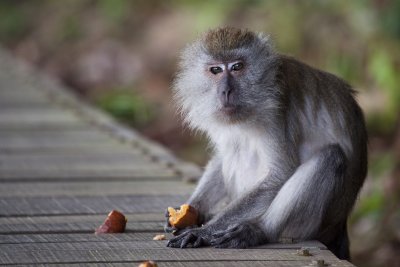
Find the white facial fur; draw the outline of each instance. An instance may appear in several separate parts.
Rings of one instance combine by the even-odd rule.
[[[181,58],[187,58],[181,61],[181,69],[186,70],[178,74],[177,78],[174,85],[175,91],[175,98],[183,118],[190,128],[200,130],[204,130],[208,128],[209,121],[213,116],[214,110],[219,104],[216,98],[209,98],[211,88],[213,88],[213,80],[207,78],[209,65],[208,64],[211,60],[208,56],[201,52],[199,45],[195,43],[187,48]],[[191,60],[193,55],[195,55],[195,60]]]

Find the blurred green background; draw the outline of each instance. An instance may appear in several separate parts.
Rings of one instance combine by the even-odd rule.
[[[209,1],[179,0],[173,1],[81,0],[54,1],[50,0],[25,1],[21,0],[0,0],[0,43],[21,58],[57,77],[83,97],[144,134],[170,148],[179,156],[203,165],[207,161],[208,151],[204,137],[195,136],[183,127],[172,103],[170,86],[175,71],[180,50],[202,32],[216,26],[228,25],[270,33],[280,52],[292,55],[311,65],[331,72],[347,80],[359,91],[358,100],[366,115],[370,138],[369,147],[370,155],[369,174],[350,221],[351,246],[353,262],[360,266],[400,266],[400,81],[400,0],[347,0],[330,1],[324,0],[294,1],[229,0]]]

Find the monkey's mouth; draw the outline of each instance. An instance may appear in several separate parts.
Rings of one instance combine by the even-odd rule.
[[[227,105],[224,105],[219,108],[217,113],[216,115],[219,120],[230,124],[233,123],[237,123],[248,119],[251,114],[252,114],[251,110],[247,109],[240,105],[236,104],[231,104]]]
[[[222,107],[221,106],[220,111],[224,114],[230,116],[235,115],[233,114],[237,113],[238,107],[233,105],[226,105]]]

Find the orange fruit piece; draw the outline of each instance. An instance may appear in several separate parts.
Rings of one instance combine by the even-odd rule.
[[[193,207],[187,204],[182,204],[184,205],[181,205],[180,209],[175,209],[171,207],[168,207],[169,219],[169,223],[174,227],[181,229],[190,226],[197,225],[198,219],[198,214],[197,210]]]
[[[127,221],[126,217],[120,212],[116,210],[112,210],[108,215],[106,219],[102,225],[98,228],[97,228],[95,232],[96,234],[111,233],[123,233],[125,230],[126,225]]]
[[[157,267],[158,265],[153,261],[147,261],[140,263],[141,264],[137,267]]]

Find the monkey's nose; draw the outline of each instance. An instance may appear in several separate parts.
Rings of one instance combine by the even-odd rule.
[[[223,88],[225,89],[221,90],[219,96],[221,103],[224,107],[232,106],[232,91],[229,87],[227,88]]]

